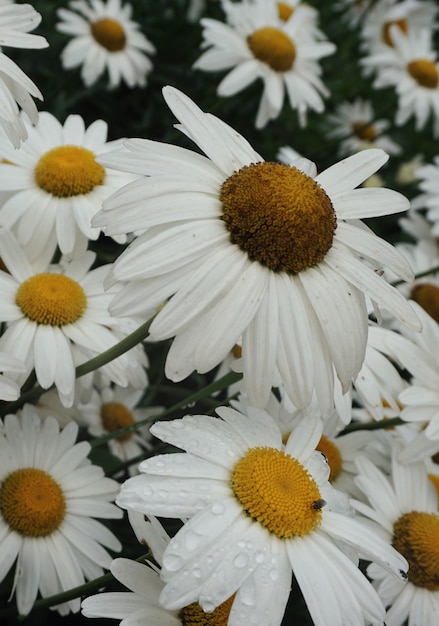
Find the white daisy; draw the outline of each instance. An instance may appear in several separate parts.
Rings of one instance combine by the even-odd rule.
[[[236,94],[259,78],[264,82],[264,88],[256,118],[256,128],[262,128],[272,119],[278,117],[283,105],[285,90],[292,108],[297,110],[300,123],[305,125],[308,108],[321,113],[324,108],[323,97],[329,94],[320,78],[321,68],[317,60],[334,52],[335,47],[331,42],[315,40],[309,27],[309,9],[299,4],[289,19],[284,20],[279,13],[278,3],[273,0],[254,0],[250,2],[231,3],[225,0],[222,2],[228,24],[206,18],[201,20],[204,39],[202,46],[207,49],[195,63],[194,68],[209,71],[231,70],[219,84],[217,92],[219,96],[230,96]]]
[[[66,406],[72,406],[75,389],[75,367],[115,345],[126,335],[118,319],[112,317],[108,311],[108,304],[112,297],[111,292],[105,292],[102,284],[108,272],[108,265],[89,270],[96,256],[89,251],[67,263],[43,267],[31,264],[10,232],[0,230],[0,243],[3,259],[10,273],[0,271],[0,320],[7,323],[7,328],[0,339],[1,349],[22,360],[26,364],[27,375],[34,367],[38,382],[45,390],[55,384],[62,402]],[[143,370],[144,354],[142,347],[138,346],[102,367],[102,371],[112,380],[126,386],[130,380],[130,369],[142,370],[142,380],[146,385],[146,376]]]
[[[431,235],[437,238],[439,235],[439,156],[435,156],[432,164],[424,164],[416,169],[417,184],[421,192],[413,201],[413,208],[427,209],[427,218],[432,222]]]
[[[181,611],[164,609],[160,604],[159,597],[164,587],[164,583],[160,578],[160,570],[147,559],[147,565],[127,559],[117,558],[112,563],[110,569],[114,577],[127,587],[131,591],[103,593],[86,598],[81,605],[83,615],[88,618],[101,617],[113,619],[121,619],[120,626],[128,626],[133,623],[140,624],[151,624],[155,623],[159,626],[187,626],[191,624],[226,624],[230,611],[233,598],[231,598],[207,615],[198,603],[193,603],[185,607]],[[146,522],[144,516],[129,510],[129,519],[136,533],[138,540],[147,545],[157,563],[161,566],[164,551],[169,543],[170,538],[157,519],[152,516]]]
[[[394,46],[390,27],[394,26],[406,34],[411,31],[427,29],[432,37],[437,11],[437,5],[429,0],[378,0],[373,3],[369,10],[365,12],[365,18],[361,30],[364,47],[371,52],[375,52],[381,48]]]
[[[0,50],[0,125],[14,147],[18,148],[21,142],[27,138],[27,130],[19,114],[19,106],[25,111],[34,124],[38,121],[38,112],[31,96],[43,99],[41,92],[37,87],[19,67]],[[41,49],[49,45],[44,37],[38,35],[28,34],[41,22],[41,15],[29,4],[8,3],[0,6],[0,42],[2,50],[7,47],[30,49]]]
[[[135,389],[131,387],[107,386],[102,389],[94,389],[90,399],[86,404],[81,403],[77,406],[83,422],[92,436],[97,437],[110,433],[124,427],[129,426],[150,416],[157,415],[162,409],[158,407],[151,407],[143,408],[138,405],[145,393],[144,389]],[[145,450],[151,449],[149,429],[146,425],[109,441],[109,448],[113,455],[125,462],[135,459],[146,452]],[[128,470],[131,476],[137,472],[138,461],[129,465]]]
[[[155,47],[140,30],[139,24],[132,20],[132,6],[119,0],[75,0],[69,3],[70,10],[63,8],[58,9],[57,14],[61,21],[55,26],[58,30],[73,37],[61,53],[61,60],[64,68],[69,69],[81,66],[81,76],[86,86],[93,85],[107,69],[110,88],[118,87],[123,80],[129,87],[145,86],[148,74],[152,68],[152,64],[146,53],[151,54],[155,53]]]
[[[240,135],[216,117],[205,114],[188,98],[170,86],[164,90],[166,101],[182,124],[178,127],[201,147],[208,158],[182,148],[141,139],[126,142],[126,150],[104,157],[109,166],[148,175],[116,193],[93,221],[112,235],[138,229],[145,230],[115,262],[112,272],[116,280],[127,281],[110,307],[114,314],[137,315],[172,298],[160,309],[149,330],[152,341],[175,336],[166,361],[166,376],[175,381],[182,380],[194,370],[207,372],[220,363],[242,338],[243,370],[247,392],[253,405],[265,407],[277,370],[291,400],[300,408],[308,404],[315,388],[323,414],[333,411],[334,367],[345,391],[362,366],[366,344],[368,323],[364,292],[410,326],[419,329],[419,322],[402,295],[359,259],[362,255],[378,266],[388,266],[408,280],[412,271],[391,246],[360,225],[358,219],[406,210],[409,202],[399,194],[387,189],[353,189],[388,159],[382,150],[363,151],[317,174],[315,164],[303,158],[289,165],[265,162]]]
[[[90,464],[86,458],[91,448],[87,442],[75,443],[78,427],[72,421],[61,433],[55,419],[49,416],[42,422],[28,404],[21,418],[9,414],[4,420],[4,432],[0,436],[0,579],[4,579],[16,560],[13,588],[19,613],[25,615],[29,613],[38,593],[45,597],[60,593],[101,575],[110,566],[111,557],[105,548],[118,551],[121,547],[120,542],[106,526],[94,519],[95,517],[111,519],[120,517],[121,512],[112,502],[118,490],[118,483],[104,476],[102,468]],[[79,610],[80,598],[56,606],[61,614]]]
[[[367,571],[387,609],[385,620],[386,626],[400,626],[407,623],[411,626],[436,624],[439,604],[438,560],[439,513],[437,492],[428,477],[425,465],[422,461],[408,465],[403,465],[396,460],[402,449],[401,443],[395,441],[393,449],[391,477],[386,476],[367,459],[359,458],[357,464],[359,472],[356,481],[368,499],[370,504],[356,503],[356,508],[362,513],[381,526],[383,536],[387,538],[396,550],[406,557],[409,564],[408,581],[404,586],[394,578],[389,576],[378,564],[371,564]]]
[[[393,25],[389,28],[394,42],[394,47],[388,47],[384,50],[373,53],[361,61],[365,67],[376,68],[378,73],[373,84],[375,88],[391,87],[395,89],[398,99],[398,105],[395,117],[395,123],[400,126],[405,124],[413,115],[415,119],[416,130],[423,130],[431,114],[433,121],[433,131],[436,137],[439,133],[439,66],[436,53],[431,46],[429,35],[425,30],[421,31],[409,32],[406,36],[397,26]]]
[[[211,611],[235,594],[228,622],[229,626],[264,623],[276,626],[281,623],[291,586],[292,571],[303,594],[312,618],[317,626],[368,621],[383,621],[383,609],[372,587],[356,566],[357,555],[380,563],[401,579],[405,576],[405,560],[357,519],[351,517],[347,496],[332,488],[328,480],[329,469],[322,454],[314,450],[321,436],[321,422],[316,419],[300,420],[284,447],[281,432],[269,413],[251,408],[246,416],[230,408],[222,407],[216,410],[222,419],[206,416],[187,416],[179,420],[153,424],[153,435],[187,452],[157,456],[143,462],[140,467],[142,474],[127,481],[122,487],[118,502],[122,507],[164,517],[190,518],[171,540],[163,555],[162,579],[167,583],[160,596],[160,603],[171,611],[197,601],[205,612]]]
[[[362,22],[366,14],[370,11],[376,0],[335,0],[332,4],[333,9],[340,13],[341,19],[347,22],[350,28],[357,29]]]
[[[340,139],[339,150],[340,155],[349,155],[366,148],[378,147],[390,154],[397,154],[401,153],[401,147],[392,140],[385,132],[391,124],[386,120],[376,120],[372,102],[358,98],[354,102],[342,102],[333,114],[328,114],[326,120],[330,128],[327,137]]]
[[[86,129],[82,118],[78,115],[70,115],[63,125],[50,113],[42,112],[38,123],[35,127],[25,120],[29,137],[18,152],[4,142],[0,144],[0,152],[4,160],[0,165],[0,191],[9,191],[9,197],[0,208],[0,223],[8,228],[14,227],[20,242],[26,249],[31,258],[35,259],[42,254],[53,254],[58,244],[63,253],[69,254],[79,242],[97,239],[101,231],[91,226],[91,219],[101,207],[102,201],[123,185],[131,181],[134,177],[104,167],[96,161],[96,155],[113,149],[119,145],[118,141],[107,142],[107,124],[101,120],[96,120]],[[127,241],[124,236],[116,238],[120,243]]]
[[[410,385],[400,393],[398,399],[402,406],[400,415],[402,419],[422,429],[418,436],[408,443],[402,457],[403,462],[408,462],[420,457],[422,449],[422,457],[433,454],[439,450],[439,367],[437,357],[439,346],[439,327],[437,322],[414,301],[413,305],[424,327],[421,333],[411,333],[401,328],[404,336],[397,333],[389,333],[385,339],[385,346],[391,356],[412,375]]]

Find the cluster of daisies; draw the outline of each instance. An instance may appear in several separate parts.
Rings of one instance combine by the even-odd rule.
[[[433,626],[439,613],[439,156],[431,137],[439,133],[438,9],[431,0],[339,0],[321,12],[317,2],[262,0],[176,0],[137,6],[118,0],[75,0],[39,11],[29,4],[0,0],[0,485],[0,621],[8,624],[49,608],[45,623],[62,623],[62,617],[76,612],[80,624],[93,617],[123,624],[253,626],[310,623],[320,626]],[[187,32],[187,44],[172,60],[162,43]],[[130,114],[139,132],[116,135]],[[146,112],[136,121],[139,101]],[[133,102],[129,114],[118,107]]]

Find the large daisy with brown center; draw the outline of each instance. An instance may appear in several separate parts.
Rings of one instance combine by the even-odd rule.
[[[274,380],[281,380],[294,404],[300,408],[309,404],[314,388],[324,413],[333,410],[333,368],[346,390],[360,370],[366,347],[368,321],[365,294],[414,329],[419,329],[419,321],[404,297],[374,270],[385,266],[407,280],[412,274],[407,262],[393,248],[358,222],[358,218],[376,216],[406,210],[409,201],[390,189],[354,189],[388,160],[386,153],[377,149],[363,151],[317,174],[315,164],[303,158],[288,164],[266,162],[237,132],[212,115],[203,113],[187,96],[169,86],[164,91],[166,101],[179,120],[179,128],[205,152],[206,157],[183,148],[142,139],[127,140],[124,149],[101,157],[110,167],[148,175],[122,189],[106,201],[93,223],[111,235],[140,230],[144,231],[117,260],[111,270],[115,278],[126,283],[110,305],[114,315],[138,315],[164,303],[149,329],[152,340],[175,337],[166,360],[166,376],[175,381],[182,380],[194,370],[207,372],[219,364],[238,341],[241,345],[245,387],[252,404],[265,407]]]

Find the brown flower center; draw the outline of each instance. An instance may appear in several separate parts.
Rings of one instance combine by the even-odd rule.
[[[228,178],[221,187],[220,197],[223,207],[223,217],[231,236],[231,241],[247,253],[250,259],[257,261],[274,271],[297,273],[321,262],[332,245],[336,224],[336,217],[331,201],[325,192],[313,179],[294,167],[278,163],[262,162],[243,167]]]

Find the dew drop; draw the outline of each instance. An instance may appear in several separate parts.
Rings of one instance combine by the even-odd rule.
[[[176,571],[182,567],[183,563],[183,558],[180,556],[176,554],[168,554],[163,557],[163,564],[166,569],[170,571]]]
[[[233,560],[233,564],[238,568],[243,568],[247,565],[248,561],[248,556],[242,553],[236,556]]]
[[[216,607],[214,603],[213,602],[209,600],[204,600],[201,605],[204,612],[209,613],[213,612],[214,611]]]
[[[263,552],[261,551],[257,551],[255,554],[255,559],[256,563],[260,564],[260,563],[264,562],[265,558],[265,556]]]
[[[212,513],[215,515],[221,515],[224,513],[225,509],[224,505],[218,502],[214,502],[211,508]]]
[[[193,576],[198,579],[201,579],[202,575],[202,571],[198,568],[194,568],[193,571]]]
[[[169,496],[169,492],[168,491],[164,489],[159,489],[161,490],[157,491],[157,497],[161,499],[162,500],[168,500]]]
[[[278,579],[278,571],[276,568],[272,568],[268,573],[269,578],[274,582],[275,581]]]

